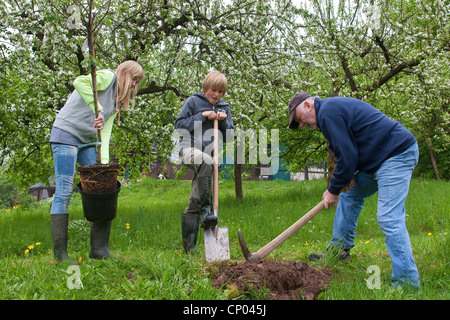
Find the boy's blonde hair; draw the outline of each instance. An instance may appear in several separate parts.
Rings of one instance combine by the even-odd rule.
[[[118,88],[118,100],[121,104],[120,109],[127,110],[131,99],[134,105],[134,99],[137,93],[138,84],[144,77],[144,71],[141,65],[137,61],[129,60],[122,63],[116,68],[115,73],[117,74]],[[131,93],[130,90],[129,91],[132,81],[136,81],[136,85]]]
[[[221,91],[225,94],[227,90],[227,86],[228,86],[227,80],[224,74],[218,71],[210,71],[206,76],[203,82],[202,88],[204,93],[210,89],[213,90]]]

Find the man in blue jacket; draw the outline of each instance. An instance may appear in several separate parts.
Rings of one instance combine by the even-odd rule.
[[[389,118],[384,114],[365,102],[353,98],[335,97],[322,99],[312,96],[306,92],[296,93],[289,103],[289,128],[294,129],[306,127],[320,130],[329,143],[329,148],[336,156],[336,167],[328,188],[323,195],[324,206],[327,210],[332,205],[337,203],[333,229],[333,236],[329,247],[339,247],[341,259],[350,259],[349,250],[353,247],[357,220],[364,204],[364,199],[378,192],[377,220],[383,232],[386,236],[385,243],[392,261],[392,285],[395,287],[405,283],[417,288],[420,286],[418,271],[414,261],[408,232],[405,223],[405,203],[413,170],[417,164],[419,155],[416,139],[402,124]],[[323,254],[311,254],[310,260],[320,259]]]

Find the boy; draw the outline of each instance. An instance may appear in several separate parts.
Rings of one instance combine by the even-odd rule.
[[[209,228],[217,225],[217,217],[213,214],[212,205],[212,195],[211,191],[213,168],[214,168],[213,155],[204,151],[212,142],[212,137],[208,140],[205,132],[214,127],[214,120],[218,119],[218,127],[223,137],[227,137],[226,131],[234,128],[229,105],[222,98],[227,90],[227,80],[224,74],[218,71],[211,71],[204,79],[202,88],[204,93],[196,93],[185,101],[175,123],[175,129],[183,129],[189,132],[190,139],[182,139],[180,155],[183,163],[194,171],[194,177],[192,181],[190,198],[187,207],[181,216],[182,236],[185,252],[198,251],[195,247],[199,226],[203,228]]]

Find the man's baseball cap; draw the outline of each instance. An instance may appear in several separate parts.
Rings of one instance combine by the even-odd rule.
[[[296,107],[311,96],[309,93],[305,92],[302,92],[295,94],[293,98],[289,101],[288,108],[290,121],[289,119],[289,128],[292,129],[297,129],[299,125],[299,123],[294,120],[295,118],[295,113]]]

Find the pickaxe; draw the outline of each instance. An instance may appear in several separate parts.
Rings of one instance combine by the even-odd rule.
[[[250,253],[245,242],[240,229],[238,231],[239,242],[244,256],[247,261],[252,262],[258,262],[265,258],[269,254],[302,227],[308,222],[324,208],[324,204],[322,200],[321,202],[301,218],[282,233],[255,253]]]

